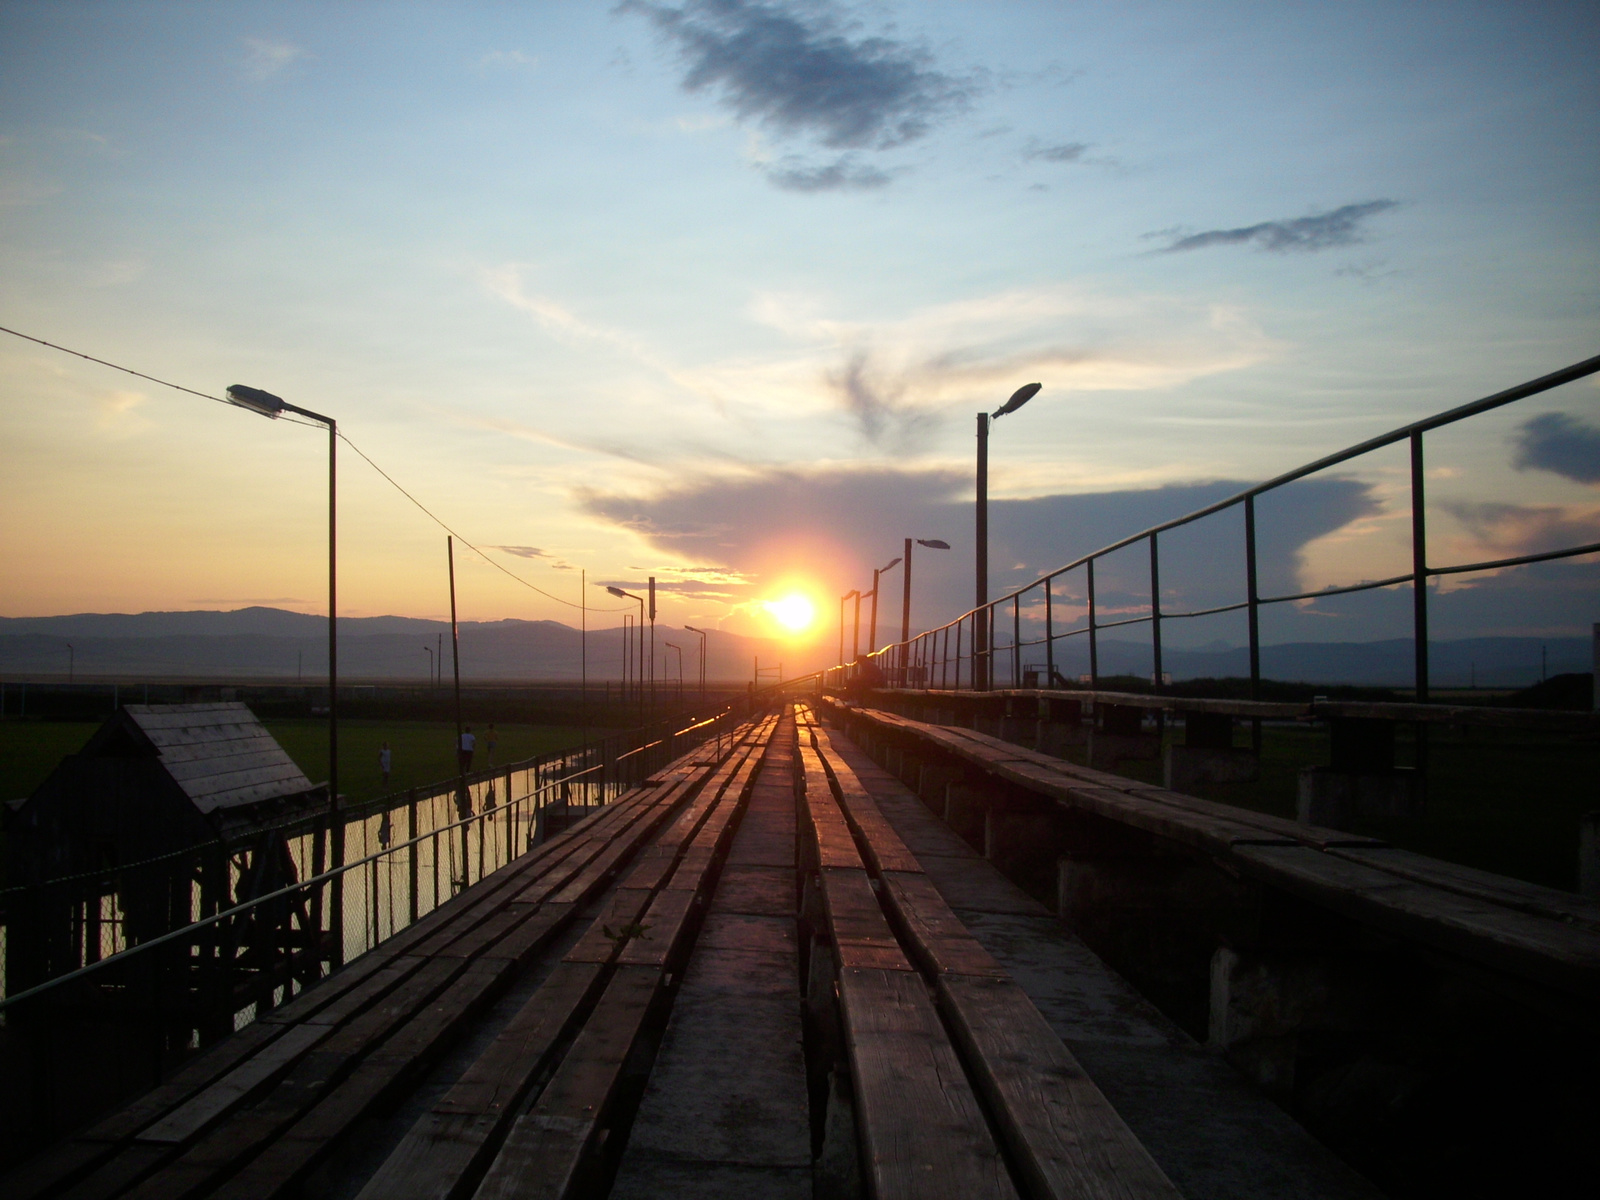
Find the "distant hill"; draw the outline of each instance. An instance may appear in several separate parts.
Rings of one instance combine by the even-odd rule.
[[[76,671],[82,676],[261,678],[294,679],[299,661],[307,678],[325,674],[326,619],[262,606],[226,612],[205,611],[0,618],[0,673],[7,675],[65,675],[67,641],[74,646]],[[1492,637],[1433,642],[1429,651],[1434,686],[1525,687],[1548,675],[1591,672],[1593,651],[1589,639]],[[580,631],[560,622],[505,620],[460,623],[462,678],[474,680],[565,680],[579,677]],[[1406,687],[1411,684],[1412,647],[1408,638],[1369,642],[1287,643],[1262,647],[1262,675],[1279,680]],[[348,680],[424,680],[430,661],[423,647],[434,648],[442,636],[449,676],[449,623],[392,616],[340,620],[340,672]],[[827,637],[807,652],[781,642],[718,632],[708,638],[708,677],[715,680],[748,680],[754,656],[793,675],[831,664],[835,644]],[[1165,648],[1162,667],[1176,679],[1248,676],[1247,649],[1214,642],[1197,649]],[[1100,672],[1149,676],[1152,666],[1149,643],[1108,639],[1099,642]],[[594,679],[620,677],[621,631],[591,631],[588,641],[589,675]],[[658,678],[676,674],[676,655],[668,666],[667,640],[683,646],[685,679],[695,678],[698,636],[661,624],[656,631]],[[1070,677],[1088,672],[1088,645],[1082,636],[1057,642],[1056,668]],[[1027,647],[1023,665],[1043,665],[1042,647]],[[1009,651],[1001,650],[1001,671],[1009,666]]]
[[[207,611],[77,615],[37,618],[0,618],[0,672],[9,675],[63,675],[67,668],[66,644],[71,642],[78,676],[266,678],[324,677],[326,670],[326,618],[255,606],[230,612]],[[579,677],[583,653],[580,630],[555,621],[460,622],[461,669],[464,680],[567,680]],[[425,680],[429,667],[428,653],[442,643],[446,679],[450,673],[450,626],[444,621],[386,616],[339,619],[340,678],[352,680]],[[709,635],[707,673],[710,680],[750,679],[754,657],[794,674],[825,665],[826,643],[807,658],[792,645],[715,631]],[[684,680],[697,679],[699,636],[661,623],[655,633],[658,679],[677,676],[678,656],[666,648],[668,640],[682,647]],[[623,634],[615,628],[589,632],[587,644],[589,674],[592,679],[620,678]]]

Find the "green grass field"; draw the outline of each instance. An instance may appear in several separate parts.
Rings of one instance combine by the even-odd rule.
[[[453,723],[350,720],[340,722],[340,791],[351,801],[361,801],[382,793],[377,754],[382,743],[388,740],[394,756],[389,791],[436,782],[450,777],[455,771]],[[0,797],[10,799],[29,795],[65,755],[76,752],[99,726],[89,722],[0,721]],[[266,721],[267,728],[313,782],[327,778],[327,723],[319,719]],[[577,744],[583,736],[580,729],[561,726],[497,725],[496,763],[504,764]],[[482,726],[473,727],[479,738],[475,768],[487,766]]]

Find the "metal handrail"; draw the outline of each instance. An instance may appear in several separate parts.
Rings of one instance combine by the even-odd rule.
[[[73,982],[113,964],[120,964],[162,945],[190,938],[197,932],[257,907],[298,892],[303,892],[384,858],[490,818],[495,813],[511,805],[507,803],[437,827],[427,832],[385,847],[370,855],[332,868],[131,946],[84,966],[42,982],[21,992],[0,999],[0,1012],[50,989]],[[514,803],[520,804],[541,794],[570,784],[574,780],[605,768],[602,762],[549,782],[528,792]],[[686,732],[722,721],[732,714],[732,707],[712,717],[679,732]],[[632,754],[667,743],[665,738],[628,752]],[[497,768],[495,775],[516,767]]]
[[[1252,695],[1260,683],[1258,611],[1261,606],[1362,592],[1411,583],[1417,592],[1412,616],[1417,700],[1428,700],[1428,673],[1426,579],[1600,553],[1600,542],[1476,563],[1437,567],[1426,564],[1422,434],[1530,397],[1600,372],[1600,354],[1524,383],[1410,423],[1305,464],[1184,515],[1150,527],[1081,556],[1000,597],[973,608],[953,620],[866,655],[867,659],[898,663],[908,678],[914,652],[927,649],[922,669],[955,667],[957,688],[961,687],[962,661],[968,661],[967,684],[973,688],[992,678],[997,651],[1010,649],[1014,675],[1019,669],[1016,658],[1023,646],[1045,644],[1053,673],[1053,642],[1087,633],[1090,637],[1090,681],[1098,679],[1097,633],[1134,624],[1151,624],[1155,688],[1162,689],[1161,622],[1248,610]],[[1254,500],[1265,493],[1382,448],[1404,442],[1410,442],[1412,506],[1412,570],[1389,578],[1281,596],[1261,596],[1257,591]],[[1160,611],[1158,535],[1242,504],[1245,510],[1246,599],[1234,603],[1200,610],[1171,613]],[[1115,621],[1099,621],[1095,613],[1094,562],[1143,541],[1150,542],[1151,601],[1149,613]],[[1088,569],[1088,622],[1082,627],[1056,634],[1051,623],[1051,586],[1058,577],[1081,567]],[[1043,588],[1045,635],[1025,642],[1020,635],[1020,611],[1023,598]],[[997,607],[1012,604],[1015,630],[1011,647],[997,647],[992,632]],[[984,648],[960,654],[961,630],[969,623],[991,630]],[[939,656],[935,639],[956,629],[958,649],[954,659]],[[825,671],[849,680],[854,664],[842,663]]]

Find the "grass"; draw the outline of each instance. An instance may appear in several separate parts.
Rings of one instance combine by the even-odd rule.
[[[1570,737],[1536,735],[1523,731],[1473,730],[1465,734],[1451,726],[1431,731],[1426,804],[1421,815],[1400,819],[1374,819],[1359,823],[1349,831],[1374,836],[1425,855],[1564,890],[1576,890],[1580,815],[1600,807],[1593,782],[1600,773],[1600,745]],[[1251,783],[1199,784],[1192,791],[1205,798],[1293,819],[1300,767],[1328,762],[1328,739],[1325,729],[1264,728],[1260,777]],[[1163,772],[1159,761],[1124,761],[1117,773],[1158,785]],[[1402,738],[1396,755],[1403,766],[1413,762],[1413,747]],[[1071,748],[1068,757],[1082,764],[1082,748]]]
[[[455,774],[454,724],[445,722],[393,721],[356,719],[340,721],[340,792],[351,801],[365,800],[383,793],[377,755],[384,740],[391,745],[393,764],[388,791],[441,781]],[[0,720],[0,798],[15,798],[30,795],[64,756],[76,752],[98,727],[97,723]],[[327,723],[320,719],[286,719],[263,723],[313,782],[327,779]],[[567,726],[497,725],[496,763],[504,764],[578,744],[583,731]],[[474,767],[487,766],[482,726],[473,726],[479,741]]]

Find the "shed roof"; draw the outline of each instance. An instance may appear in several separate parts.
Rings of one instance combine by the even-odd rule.
[[[250,805],[312,790],[311,782],[243,702],[167,705],[126,705],[123,710],[156,753],[169,775],[202,813]]]

